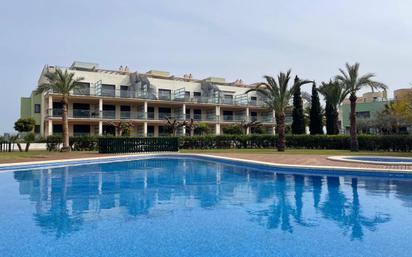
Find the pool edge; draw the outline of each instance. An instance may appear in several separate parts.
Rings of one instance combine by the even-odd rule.
[[[91,163],[82,163],[80,162],[92,161],[96,161],[96,163],[120,161],[129,161],[133,159],[133,157],[145,157],[168,156],[181,156],[204,157],[223,160],[234,161],[252,164],[283,168],[315,169],[328,170],[337,170],[350,172],[353,171],[376,173],[401,174],[412,174],[412,169],[404,169],[382,168],[358,167],[326,166],[314,165],[300,165],[276,163],[228,157],[205,154],[193,153],[142,153],[140,154],[129,154],[114,156],[105,156],[82,158],[66,159],[60,160],[38,161],[30,162],[10,163],[0,164],[0,168],[5,168],[10,167],[10,169],[0,170],[0,173],[13,171],[12,167],[23,166],[29,169],[31,165],[52,164],[61,164],[61,166],[70,166],[88,164],[93,164]],[[327,159],[333,160],[335,159],[329,159],[332,157],[327,157]]]

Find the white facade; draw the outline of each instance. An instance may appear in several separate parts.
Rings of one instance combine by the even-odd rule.
[[[263,101],[255,92],[245,93],[252,87],[238,83],[225,83],[223,78],[209,78],[202,80],[196,80],[186,75],[182,78],[171,76],[166,72],[152,71],[145,73],[130,72],[124,69],[118,71],[97,69],[98,64],[75,63],[69,68],[58,67],[75,74],[74,78],[83,77],[81,88],[76,89],[69,98],[69,135],[90,135],[119,134],[118,127],[121,122],[131,124],[131,136],[161,136],[165,134],[164,126],[166,122],[166,117],[180,121],[193,119],[197,123],[204,123],[208,125],[210,133],[222,134],[225,126],[256,120],[262,123],[264,131],[268,133],[273,133],[274,121],[273,112],[263,106]],[[61,133],[62,128],[61,109],[61,95],[52,92],[48,92],[43,95],[41,113],[42,120],[41,135],[46,136]],[[44,74],[48,71],[53,71],[56,66],[45,66],[39,79],[39,84],[44,82]],[[190,133],[183,127],[178,130],[178,135],[184,135]],[[252,132],[248,128],[248,133]]]

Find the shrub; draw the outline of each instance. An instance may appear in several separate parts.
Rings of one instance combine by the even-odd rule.
[[[277,140],[277,135],[251,135],[225,135],[213,136],[181,137],[179,143],[181,149],[224,149],[247,148],[275,148]],[[291,148],[310,149],[330,149],[345,150],[350,149],[350,135],[286,135],[287,147]],[[359,142],[360,150],[381,151],[412,151],[412,137],[399,135],[389,136],[359,135]]]
[[[76,151],[95,151],[99,148],[97,143],[98,141],[97,137],[91,136],[83,136],[81,137],[70,137],[69,142],[69,143],[71,150]],[[60,145],[62,144],[63,140],[61,136],[48,136],[46,142],[48,151],[56,151],[60,150]]]

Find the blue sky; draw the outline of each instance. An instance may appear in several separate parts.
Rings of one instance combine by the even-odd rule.
[[[0,19],[0,128],[0,133],[13,131],[13,123],[18,118],[20,97],[29,95],[36,85],[40,71],[45,64],[70,65],[74,60],[96,62],[103,68],[116,69],[121,65],[127,65],[130,69],[142,72],[152,69],[166,70],[176,75],[192,73],[196,79],[211,76],[225,77],[229,82],[240,78],[247,82],[261,81],[264,74],[273,75],[289,68],[302,77],[319,81],[327,80],[337,73],[337,69],[344,66],[345,62],[360,62],[362,72],[376,72],[378,80],[388,84],[391,90],[411,86],[412,48],[412,3],[408,1],[391,0],[357,1],[353,0],[269,1],[201,1],[119,1],[40,1],[3,1]]]

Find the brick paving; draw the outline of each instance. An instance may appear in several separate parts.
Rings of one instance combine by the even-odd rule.
[[[408,170],[412,170],[412,165],[392,165],[370,164],[348,162],[329,160],[327,159],[328,155],[315,155],[293,154],[262,154],[240,153],[206,153],[209,155],[220,156],[224,157],[235,158],[258,161],[273,163],[286,164],[298,165],[309,166],[338,166],[342,167],[363,168],[370,168],[391,169]]]
[[[328,160],[326,155],[315,155],[293,154],[263,154],[241,153],[217,153],[209,152],[204,154],[210,155],[235,158],[258,161],[283,164],[288,164],[308,166],[332,166],[366,168],[394,169],[405,170],[412,170],[412,165],[390,165],[372,164],[354,163],[338,161]],[[0,163],[16,163],[40,161],[62,160],[71,159],[114,156],[116,155],[106,154],[102,155],[95,152],[72,152],[68,153],[62,153],[51,155],[45,154],[31,157],[1,160]]]

